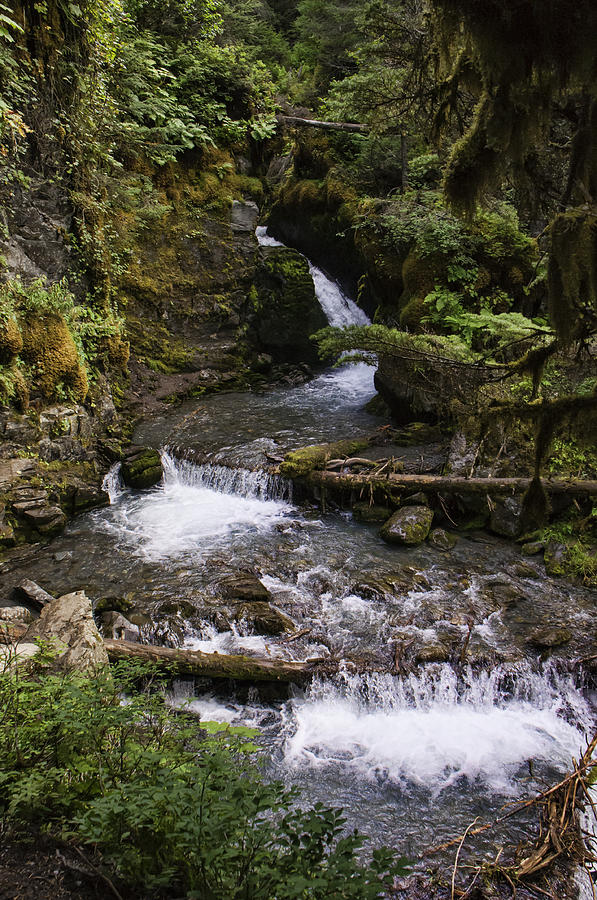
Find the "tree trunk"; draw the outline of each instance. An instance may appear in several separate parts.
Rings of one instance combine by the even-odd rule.
[[[272,658],[254,658],[238,655],[228,655],[181,649],[175,649],[118,640],[106,639],[105,644],[109,659],[113,662],[130,659],[156,664],[163,667],[171,666],[176,674],[232,679],[247,681],[294,682],[302,681],[311,676],[318,663],[327,661],[300,662],[283,660]]]
[[[457,493],[467,494],[503,494],[524,493],[530,485],[531,478],[467,478],[460,476],[448,476],[403,474],[393,474],[378,476],[367,474],[348,474],[324,471],[313,471],[307,477],[307,481],[314,485],[333,488],[388,487],[413,491]],[[543,486],[548,494],[564,494],[597,496],[597,481],[569,480],[542,480]]]
[[[292,116],[278,115],[277,118],[281,124],[293,126],[318,128],[324,130],[360,133],[368,133],[370,129],[367,125],[353,123],[335,122],[308,119]]]

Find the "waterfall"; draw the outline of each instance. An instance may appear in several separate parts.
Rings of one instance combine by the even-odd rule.
[[[110,504],[115,504],[124,491],[124,485],[122,480],[120,463],[114,463],[104,478],[102,484],[102,488],[109,496],[110,500]]]
[[[364,325],[370,324],[370,320],[366,314],[353,300],[346,296],[337,283],[332,280],[309,260],[307,260],[314,285],[316,296],[331,326],[342,327],[353,324]],[[279,247],[286,247],[283,243],[268,235],[266,226],[259,226],[256,230],[256,235],[260,246]]]
[[[329,767],[344,770],[347,777],[404,784],[413,783],[437,793],[453,785],[462,777],[500,795],[514,794],[521,789],[517,781],[528,760],[565,771],[584,744],[592,719],[588,704],[569,676],[561,676],[553,669],[535,673],[527,664],[514,668],[502,667],[476,674],[470,668],[458,676],[449,665],[428,667],[406,678],[378,674],[362,676],[346,674],[337,680],[314,682],[306,698],[294,701],[287,714],[284,758],[291,767],[319,769]]]
[[[195,464],[187,460],[174,457],[168,448],[162,452],[165,483],[178,483],[185,486],[204,488],[222,494],[266,501],[292,502],[292,482],[279,475],[274,475],[262,470],[251,470],[211,464]]]

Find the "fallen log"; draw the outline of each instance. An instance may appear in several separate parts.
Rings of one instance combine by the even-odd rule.
[[[494,478],[408,474],[389,473],[382,476],[363,473],[340,473],[316,470],[309,473],[306,480],[312,485],[334,488],[390,487],[411,491],[481,494],[503,494],[524,493],[529,487],[531,479],[510,477]],[[564,494],[597,496],[597,481],[585,480],[548,479],[542,481],[547,494]]]
[[[245,681],[296,682],[310,678],[319,668],[318,664],[329,664],[329,660],[317,660],[306,662],[291,661],[273,658],[255,658],[239,655],[228,655],[177,648],[177,649],[118,640],[106,639],[105,644],[110,662],[116,662],[124,660],[134,660],[156,664],[163,667],[171,666],[178,674],[216,678],[233,679]]]
[[[317,129],[357,133],[368,133],[370,129],[367,125],[352,123],[336,122],[308,119],[294,116],[278,115],[277,118],[280,123],[293,126],[319,128]]]

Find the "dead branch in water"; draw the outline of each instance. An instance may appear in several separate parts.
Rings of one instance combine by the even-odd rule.
[[[581,813],[589,806],[597,820],[597,809],[589,791],[593,773],[597,768],[593,755],[597,747],[597,731],[579,761],[574,761],[574,770],[558,783],[529,800],[518,804],[512,809],[492,822],[475,827],[477,820],[470,824],[462,835],[426,851],[426,855],[443,851],[457,845],[457,849],[452,876],[452,898],[464,898],[472,886],[472,882],[464,889],[456,888],[456,879],[462,847],[466,838],[486,832],[526,809],[536,807],[539,811],[539,834],[535,841],[518,848],[514,861],[508,865],[500,865],[499,860],[503,851],[503,847],[493,863],[475,866],[473,870],[473,882],[482,874],[496,880],[503,879],[509,884],[515,897],[517,885],[525,884],[546,873],[557,862],[575,864],[585,868],[591,863],[597,862],[597,856],[584,840],[579,820]],[[531,889],[547,896],[553,895],[534,884]]]

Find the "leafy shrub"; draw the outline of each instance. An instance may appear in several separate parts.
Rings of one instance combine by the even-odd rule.
[[[356,833],[345,834],[342,812],[319,805],[305,811],[296,807],[297,795],[277,782],[267,783],[260,774],[253,730],[206,723],[201,729],[193,717],[168,709],[148,670],[128,664],[94,678],[72,674],[57,676],[40,671],[27,678],[8,668],[0,674],[0,812],[5,824],[41,826],[70,834],[71,838],[92,845],[127,883],[156,895],[166,888],[192,900],[249,900],[298,900],[302,898],[373,900],[404,866],[386,850],[375,851],[368,865],[357,860],[363,841]],[[149,679],[148,689],[138,691],[139,678]]]

